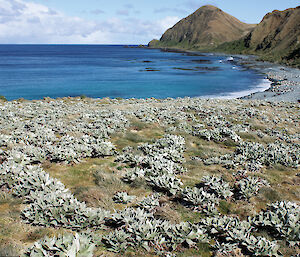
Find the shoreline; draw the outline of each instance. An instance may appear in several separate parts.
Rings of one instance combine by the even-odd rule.
[[[242,55],[211,52],[213,53],[180,49],[170,48],[148,48],[151,49],[158,49],[162,51],[171,52],[187,53],[188,54],[199,55],[208,54],[224,56],[232,56],[233,60],[232,63],[236,65],[244,68],[253,70],[261,74],[266,76],[264,79],[269,81],[269,86],[263,88],[263,91],[259,90],[260,86],[259,85],[252,90],[248,90],[236,92],[233,92],[228,95],[220,96],[205,96],[208,97],[213,97],[217,99],[232,99],[255,100],[277,101],[296,102],[300,102],[300,69],[294,68],[279,64],[263,61],[258,60],[259,57],[252,55]]]
[[[272,63],[264,61],[258,61],[256,56],[238,55],[233,55],[237,60],[237,64],[245,68],[254,70],[262,74],[266,75],[266,79],[270,82],[270,86],[263,91],[254,92],[248,95],[238,98],[243,99],[275,101],[298,102],[300,101],[300,71],[299,69],[286,66],[279,64]]]
[[[256,93],[264,92],[270,88],[271,84],[271,83],[268,79],[264,78],[263,80],[262,78],[262,82],[252,89],[245,90],[233,92],[230,93],[225,95],[215,95],[207,96],[203,97],[203,98],[218,99],[223,99],[227,100],[234,99],[242,99]],[[200,98],[202,98],[201,96]]]
[[[266,76],[263,80],[268,81],[268,86],[263,88],[263,90],[258,90],[262,87],[258,86],[252,90],[248,90],[249,92],[242,96],[236,96],[232,98],[225,98],[228,99],[257,100],[275,101],[296,102],[300,102],[300,71],[299,69],[286,66],[279,64],[263,61],[257,60],[258,56],[248,55],[231,55],[220,53],[212,53],[215,55],[233,56],[233,63],[238,66],[242,67],[246,69],[250,69],[259,73]],[[241,91],[239,92],[233,92],[232,95],[238,94],[247,91]]]
[[[250,70],[262,76],[260,83],[251,83],[249,88],[238,91],[229,92],[217,95],[205,95],[195,96],[192,98],[211,99],[235,99],[256,100],[277,101],[296,102],[300,102],[300,69],[290,67],[265,61],[260,61],[257,56],[249,55],[243,55],[211,52],[202,52],[193,50],[189,50],[170,48],[154,48],[146,47],[143,49],[154,49],[166,52],[170,52],[181,53],[185,55],[198,56],[208,56],[208,55],[220,57],[220,62],[226,62],[232,65],[232,69],[245,70]],[[8,100],[11,101],[20,100],[18,99]],[[187,95],[180,98],[188,97]],[[1,100],[5,100],[4,96]],[[80,95],[75,95],[73,97],[79,96]],[[97,97],[93,97],[92,98],[97,99]],[[140,48],[139,46],[134,48]],[[47,99],[47,96],[43,97]],[[56,98],[62,98],[61,96]],[[83,97],[87,96],[82,95]]]

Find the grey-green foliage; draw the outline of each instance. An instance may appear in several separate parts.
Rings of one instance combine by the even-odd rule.
[[[182,191],[181,196],[182,200],[189,205],[193,206],[194,210],[199,210],[209,215],[218,215],[219,213],[217,208],[220,199],[227,199],[234,195],[231,189],[230,184],[225,181],[222,177],[212,176],[204,176],[201,181],[201,182],[198,186],[193,188],[187,187]]]
[[[291,167],[295,168],[299,167],[300,159],[300,145],[296,143],[290,144],[285,144],[277,141],[277,142],[269,144],[266,146],[258,143],[248,142],[244,142],[240,143],[233,154],[228,154],[223,156],[210,158],[203,161],[206,165],[217,164],[222,164],[228,168],[234,168],[240,165],[248,169],[250,163],[250,169],[254,167],[254,171],[259,169],[259,166],[264,165],[269,166],[277,164],[283,165],[287,167]],[[252,167],[254,162],[257,166]]]
[[[240,247],[242,247],[246,248],[248,252],[252,253],[255,256],[280,256],[282,255],[278,252],[279,248],[279,245],[277,245],[276,241],[270,241],[265,238],[260,236],[256,237],[250,234],[245,234],[240,231],[233,231],[231,234],[232,238],[239,242]]]
[[[214,237],[218,237],[222,236],[235,229],[239,229],[240,230],[244,232],[242,233],[250,233],[253,229],[253,228],[250,223],[246,221],[242,221],[237,217],[223,216],[219,216],[221,217],[207,217],[204,219],[200,220],[200,225],[204,226],[209,234]]]
[[[172,135],[167,134],[162,138],[158,140],[153,144],[145,144],[139,147],[139,148],[145,155],[149,156],[153,156],[162,155],[167,159],[174,161],[172,162],[182,163],[184,160],[182,154],[185,148],[185,142],[184,138],[180,136]]]
[[[138,150],[136,154],[134,153],[132,148],[124,148],[123,152],[124,153],[118,156],[117,160],[128,163],[133,166],[140,166],[144,168],[155,170],[159,169],[160,171],[167,168],[169,170],[175,173],[175,171],[178,167],[178,164],[183,163],[184,159],[182,154],[184,150],[184,138],[174,135],[167,135],[162,138],[158,140],[153,144],[144,144],[138,147]]]
[[[153,144],[144,144],[138,147],[137,154],[134,153],[133,148],[128,148],[123,149],[123,154],[120,155],[117,160],[127,163],[134,168],[127,171],[123,178],[124,182],[132,182],[138,179],[145,179],[148,184],[154,188],[172,195],[174,195],[181,191],[180,187],[182,184],[181,180],[176,175],[177,173],[185,171],[180,164],[184,161],[183,154],[185,141],[183,137],[174,135],[165,135],[164,137],[158,140]]]
[[[211,192],[212,190],[212,193],[216,194],[217,197],[226,199],[231,197],[233,194],[231,190],[230,184],[225,181],[224,180],[222,177],[212,175],[214,176],[204,176],[202,179],[203,184],[208,187]]]
[[[245,142],[245,143],[240,144],[235,153],[236,156],[242,156],[246,161],[254,160],[268,166],[276,164],[281,164],[288,167],[298,167],[300,159],[300,144],[284,144],[280,142],[277,142],[269,144],[265,147],[261,144],[257,143],[249,143]]]
[[[300,206],[296,203],[291,202],[287,201],[278,202],[268,205],[267,209],[262,211],[255,217],[251,220],[252,224],[259,228],[260,227],[267,228],[269,232],[275,236],[279,236],[285,238],[291,244],[299,243],[300,239]]]
[[[56,237],[51,238],[47,237],[34,243],[34,245],[25,252],[24,257],[28,256],[29,257],[47,257],[51,256],[66,257],[93,257],[93,252],[96,245],[92,242],[92,238],[86,235],[82,234],[76,234],[75,235],[71,234],[63,234]]]
[[[237,193],[239,198],[246,199],[248,199],[257,194],[261,187],[268,186],[269,186],[269,183],[265,180],[258,177],[245,177],[237,182],[236,185]]]
[[[108,250],[114,252],[120,252],[124,251],[129,247],[135,246],[134,245],[131,241],[130,243],[131,236],[130,234],[123,230],[116,230],[112,232],[105,236],[104,236],[102,240]]]
[[[156,175],[169,173],[176,174],[181,174],[186,172],[187,170],[180,165],[180,163],[175,162],[171,160],[165,158],[165,155],[157,155],[155,156],[148,156],[144,159],[143,164],[145,164],[147,168],[148,166],[147,173],[150,175]]]
[[[145,175],[145,170],[137,167],[136,167],[132,169],[129,169],[122,178],[123,181],[129,183],[136,181],[138,179],[144,179]]]
[[[8,134],[0,137],[0,146],[8,147],[5,152],[0,155],[8,153],[9,157],[12,157],[9,152],[16,150],[21,152],[27,156],[28,160],[32,163],[42,162],[46,160],[57,162],[77,162],[86,157],[96,157],[110,155],[115,153],[113,144],[108,141],[110,135],[117,131],[123,131],[128,126],[129,122],[125,117],[123,112],[116,110],[97,108],[95,103],[81,102],[75,102],[67,104],[60,100],[46,102],[41,101],[34,103],[20,103],[11,102],[7,103],[5,107],[0,107],[1,114],[0,125]]]
[[[235,166],[235,164],[232,158],[233,158],[233,155],[227,154],[225,155],[212,157],[207,159],[199,159],[203,161],[205,165],[210,165],[221,164],[225,166],[225,167],[229,166],[230,167]]]
[[[146,180],[150,186],[151,186],[155,189],[159,190],[160,191],[169,193],[171,195],[175,195],[182,190],[181,187],[183,183],[182,184],[181,180],[174,175],[172,174],[164,174],[161,176],[150,176],[146,178]]]
[[[155,193],[151,195],[143,198],[142,201],[138,202],[137,205],[140,208],[145,210],[149,212],[153,211],[154,209],[160,205],[159,200],[159,199],[161,195],[159,193]]]
[[[21,214],[25,221],[34,225],[50,226],[59,227],[64,227],[74,229],[79,229],[96,226],[101,226],[104,218],[109,213],[99,208],[88,208],[85,203],[78,201],[65,187],[61,182],[56,179],[51,178],[48,173],[44,171],[38,166],[24,166],[13,161],[10,160],[0,165],[0,186],[6,185],[12,191],[15,196],[23,198],[29,205],[23,210]]]
[[[217,129],[208,130],[206,129],[202,129],[204,130],[197,131],[193,131],[193,135],[196,136],[206,139],[207,141],[211,141],[211,140],[219,142],[224,141],[224,139]]]
[[[128,208],[124,210],[111,216],[113,217],[107,219],[107,224],[116,227],[120,228],[109,234],[103,238],[103,241],[108,248],[113,251],[118,252],[126,250],[129,246],[142,247],[148,251],[153,244],[160,249],[164,249],[167,251],[173,251],[180,245],[184,244],[190,247],[194,246],[198,242],[206,242],[205,231],[197,226],[186,222],[184,222],[177,224],[171,224],[170,222],[157,219],[155,219],[152,213],[148,213],[141,209]]]
[[[106,224],[110,225],[108,226],[119,227],[125,224],[135,222],[141,220],[145,220],[149,218],[149,217],[153,217],[153,214],[151,213],[146,212],[144,209],[139,208],[135,209],[130,207],[131,208],[126,208],[123,210],[115,213],[110,216],[105,218]]]
[[[268,135],[277,138],[278,138],[288,143],[293,143],[291,142],[296,141],[300,139],[300,135],[299,133],[293,134],[289,134],[286,128],[284,128],[279,130],[267,128],[263,131]]]
[[[128,192],[118,192],[113,196],[113,200],[115,203],[119,203],[126,204],[131,202],[137,197],[135,196],[131,196],[126,193]]]
[[[208,217],[202,220],[199,225],[203,227],[208,233],[210,237],[216,240],[225,244],[232,244],[236,245],[247,253],[249,253],[255,256],[279,256],[278,253],[279,246],[274,242],[268,240],[263,237],[256,237],[250,233],[254,229],[249,222],[245,221],[241,221],[236,217],[232,217],[225,216],[221,217]]]
[[[202,188],[193,187],[195,188],[186,187],[183,191],[181,195],[182,199],[189,205],[195,206],[194,207],[194,209],[199,210],[200,210],[205,213],[210,215],[213,214],[218,214],[218,211],[216,207],[219,203],[219,199],[213,194],[206,191]]]
[[[89,136],[84,136],[80,139],[73,137],[67,135],[61,138],[60,141],[55,144],[46,144],[43,146],[38,146],[34,143],[26,145],[17,145],[12,149],[5,152],[16,161],[17,160],[12,153],[12,151],[17,151],[26,156],[29,163],[41,163],[47,159],[53,162],[79,162],[81,159],[90,157],[95,158],[95,157],[108,156],[115,154],[115,146],[111,142],[100,139],[96,139]]]
[[[63,137],[58,143],[54,145],[46,146],[47,156],[53,161],[57,162],[61,162],[65,161],[70,162],[74,161],[77,162],[83,158],[91,157],[95,158],[96,157],[113,155],[115,148],[111,142],[85,135],[80,138],[77,138],[67,135]]]
[[[176,246],[184,244],[188,246],[189,247],[193,247],[198,242],[207,242],[207,236],[205,235],[205,231],[204,229],[197,226],[188,222],[181,222],[181,223],[173,225],[174,224],[166,224],[165,222],[165,226],[163,226],[164,230],[162,234],[166,241],[167,240],[166,246],[167,245],[169,250],[174,250],[178,247]]]
[[[35,200],[33,193],[40,191],[43,192],[53,192],[64,193],[69,192],[62,183],[56,179],[51,178],[48,173],[47,173],[38,166],[23,165],[15,162],[14,160],[9,160],[0,165],[0,186],[6,185],[10,189],[11,189],[14,195],[18,197],[24,197],[29,203]]]
[[[162,125],[173,125],[176,123],[178,123],[188,119],[194,120],[196,118],[192,115],[194,114],[184,112],[176,108],[176,110],[175,110],[169,107],[171,106],[166,106],[162,107],[154,106],[151,104],[145,104],[145,101],[142,106],[141,106],[133,112],[134,115],[143,122],[147,122],[148,123],[152,122],[157,122],[161,124]],[[156,99],[152,99],[153,102],[157,101]],[[146,102],[150,103],[149,101]]]
[[[39,192],[33,194],[35,199],[31,204],[22,211],[21,215],[24,220],[29,223],[33,225],[46,226],[63,227],[75,230],[80,230],[85,228],[96,227],[102,227],[104,219],[110,213],[100,208],[88,208],[84,202],[80,202],[69,193],[60,193],[55,191],[47,193]]]
[[[209,141],[211,140],[219,142],[225,141],[228,137],[229,138],[235,142],[241,142],[242,140],[233,130],[227,127],[217,127],[219,128],[209,129],[204,129],[199,131],[195,130],[193,131],[193,135],[203,138]]]
[[[238,243],[232,243],[234,242],[226,243],[221,243],[217,240],[216,240],[214,245],[212,245],[214,250],[216,251],[216,254],[214,255],[221,254],[226,256],[226,255],[231,253],[238,248]]]

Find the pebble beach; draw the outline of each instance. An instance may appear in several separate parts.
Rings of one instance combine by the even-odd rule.
[[[270,86],[266,91],[253,93],[249,95],[241,98],[244,99],[260,100],[273,101],[277,101],[298,102],[300,99],[300,70],[298,69],[272,63],[266,62],[256,61],[254,56],[237,56],[239,57],[237,62],[238,64],[250,69],[253,69],[266,75],[266,79],[267,79],[271,82]]]

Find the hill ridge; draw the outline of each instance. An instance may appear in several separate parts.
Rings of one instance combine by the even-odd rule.
[[[163,47],[170,47],[191,48],[195,47],[200,48],[212,48],[217,46],[222,43],[232,41],[240,38],[252,29],[255,25],[242,22],[228,13],[224,12],[219,8],[212,5],[204,5],[188,16],[176,23],[173,27],[168,29],[162,36],[159,41],[150,41],[150,47],[156,46]]]
[[[240,40],[222,44],[215,50],[233,53],[253,54],[261,56],[265,60],[279,62],[300,67],[300,6],[295,8],[291,8],[281,11],[275,10],[266,14],[258,25],[253,30]]]

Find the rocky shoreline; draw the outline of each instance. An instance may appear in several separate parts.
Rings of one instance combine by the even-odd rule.
[[[268,62],[257,61],[256,56],[241,56],[237,56],[237,64],[242,66],[246,68],[253,69],[257,71],[266,75],[266,79],[268,79],[271,83],[269,88],[263,92],[258,92],[239,98],[242,99],[260,100],[273,101],[300,102],[300,70],[298,69],[285,66]]]
[[[280,101],[291,102],[299,102],[300,98],[300,69],[290,67],[279,64],[263,61],[258,60],[258,56],[248,55],[231,55],[233,58],[233,64],[240,66],[246,69],[251,69],[257,72],[265,75],[267,80],[271,81],[270,87],[266,90],[262,92],[261,91],[255,92],[245,96],[239,97],[232,97],[232,98],[252,100]],[[203,56],[202,52],[181,49],[171,48],[156,48],[152,47],[149,49],[159,49],[162,51],[170,52],[183,53],[190,55],[197,56]],[[218,55],[230,56],[229,54],[221,53],[212,53]]]

